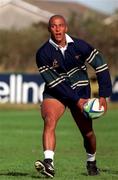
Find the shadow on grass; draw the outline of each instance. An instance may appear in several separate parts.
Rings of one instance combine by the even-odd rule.
[[[117,170],[107,169],[100,169],[100,172],[103,172],[109,174],[118,175],[118,171]]]
[[[114,175],[118,175],[118,171],[117,170],[107,169],[100,169],[100,174],[102,172],[108,174]],[[85,176],[89,176],[88,175],[87,173],[81,173],[81,175]]]
[[[28,173],[16,172],[3,172],[5,173],[0,173],[0,176],[8,176],[19,177],[17,176],[22,177],[27,177],[25,176],[30,177],[36,179],[41,179],[43,177],[39,176],[35,176]]]

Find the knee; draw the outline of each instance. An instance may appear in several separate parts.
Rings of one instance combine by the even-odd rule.
[[[93,131],[89,131],[91,132],[87,132],[84,137],[86,138],[84,139],[90,139],[95,137],[95,135]]]
[[[47,131],[54,131],[56,126],[56,121],[53,115],[49,115],[45,117],[44,120],[44,128],[47,129],[49,130]]]

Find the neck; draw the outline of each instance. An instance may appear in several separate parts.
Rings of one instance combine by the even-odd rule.
[[[59,41],[55,40],[52,36],[51,38],[58,46],[65,47],[66,45],[66,38],[62,39],[64,40]]]
[[[66,41],[64,40],[63,42],[59,42],[55,43],[59,45],[57,46],[65,47],[66,45]]]

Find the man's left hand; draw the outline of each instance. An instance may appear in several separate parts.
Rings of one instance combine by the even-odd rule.
[[[104,109],[105,113],[107,110],[107,103],[106,98],[102,97],[100,97],[99,100],[100,106],[100,110],[103,105]]]

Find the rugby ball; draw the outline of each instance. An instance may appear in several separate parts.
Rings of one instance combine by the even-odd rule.
[[[97,98],[93,98],[89,99],[84,105],[83,110],[85,116],[91,118],[92,119],[96,119],[100,117],[104,114],[104,109],[103,105],[100,109],[99,106],[99,99]]]

